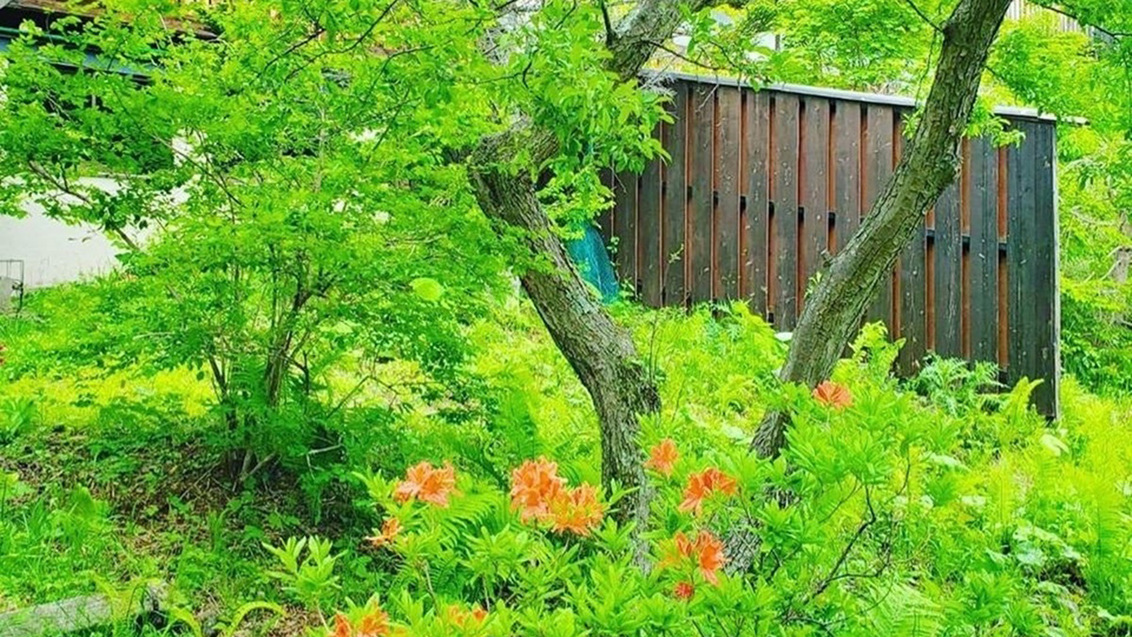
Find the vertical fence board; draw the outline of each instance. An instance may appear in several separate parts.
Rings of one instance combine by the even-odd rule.
[[[970,313],[971,357],[975,360],[995,362],[997,357],[998,315],[998,222],[997,215],[998,193],[998,150],[986,137],[970,140],[969,176],[967,182],[970,211],[970,266],[968,284],[971,303]]]
[[[624,171],[616,174],[614,180],[614,200],[613,221],[616,240],[616,253],[615,266],[622,289],[636,294],[638,290],[636,267],[636,233],[638,226],[636,215],[637,209],[638,177],[634,172]]]
[[[650,307],[660,307],[662,303],[661,290],[661,280],[662,210],[660,202],[662,194],[661,171],[662,159],[655,158],[646,165],[640,179],[637,216],[639,226],[637,235],[639,259],[637,269],[641,284],[642,301]],[[662,134],[659,126],[652,135],[658,138]]]
[[[957,179],[941,196],[934,209],[934,303],[934,349],[937,354],[947,357],[958,357],[961,353],[960,325],[961,295],[961,259],[962,239],[960,229],[960,205]]]
[[[688,83],[680,82],[673,87],[674,92],[672,102],[668,107],[674,118],[674,123],[662,125],[662,142],[670,158],[664,169],[663,203],[662,260],[661,268],[663,284],[662,297],[665,305],[685,306],[688,302],[686,290],[685,275],[686,248],[685,241],[687,190],[686,173],[687,164],[688,88]]]
[[[1036,292],[1035,270],[1031,250],[1036,241],[1035,215],[1036,203],[1034,184],[1036,177],[1036,151],[1031,127],[1026,123],[1020,123],[1016,126],[1031,139],[1020,147],[1010,146],[1007,151],[1007,171],[1010,187],[1008,198],[1008,228],[1007,265],[1010,294],[1009,306],[1008,378],[1012,383],[1023,377],[1028,377],[1036,367],[1033,363],[1037,331],[1033,315]]]
[[[743,261],[746,273],[743,294],[748,300],[753,312],[765,317],[768,311],[767,294],[769,175],[768,159],[770,138],[769,97],[767,92],[752,92],[748,93],[744,144],[747,161],[745,168],[747,172],[746,179],[745,241],[746,251]]]
[[[691,198],[689,204],[689,227],[694,229],[688,240],[690,267],[690,296],[693,303],[704,302],[712,299],[712,284],[713,248],[715,231],[714,216],[714,187],[713,180],[715,123],[714,119],[716,86],[697,83],[690,92],[692,118],[689,129],[691,136],[690,144]]]
[[[1059,305],[1057,208],[1055,178],[1055,130],[1052,126],[1033,123],[1029,130],[1034,150],[1034,209],[1032,214],[1034,226],[1033,243],[1030,247],[1033,273],[1033,318],[1035,333],[1033,343],[1034,351],[1028,376],[1045,380],[1034,391],[1033,400],[1039,411],[1054,417],[1058,412],[1059,369],[1060,365],[1059,348]]]
[[[716,155],[716,188],[718,199],[716,210],[716,236],[713,298],[721,300],[734,300],[740,298],[739,286],[740,270],[740,171],[742,116],[740,89],[733,87],[720,87],[718,91],[718,115]]]
[[[597,223],[602,236],[608,239],[615,236],[613,216],[614,212],[614,206],[612,205],[605,210],[599,213],[597,217]],[[608,169],[602,169],[599,177],[603,185],[610,188],[614,188],[614,180],[612,171]],[[610,256],[612,258],[616,256],[611,253]],[[607,243],[607,250],[609,250],[608,241]]]
[[[834,172],[833,176],[835,216],[835,240],[834,253],[843,248],[858,228],[861,214],[861,145],[861,107],[857,102],[835,102],[835,111],[833,116]]]
[[[828,230],[830,138],[830,113],[829,101],[823,98],[808,98],[804,101],[800,129],[802,144],[799,177],[801,196],[801,248],[799,281],[799,310],[804,302],[804,294],[811,280],[821,267],[827,247]]]
[[[795,95],[778,92],[775,96],[773,143],[771,162],[774,175],[773,199],[775,222],[771,232],[775,233],[775,253],[770,256],[774,262],[774,290],[773,309],[776,325],[783,330],[792,330],[796,323],[797,311],[798,216],[798,190],[797,173],[799,154],[799,98]]]
[[[868,105],[866,112],[866,147],[864,173],[864,195],[862,203],[862,209],[865,215],[886,186],[893,169],[893,109],[887,106],[877,105]],[[892,326],[892,289],[890,276],[883,281],[879,294],[866,315],[866,322],[884,321],[887,325]]]

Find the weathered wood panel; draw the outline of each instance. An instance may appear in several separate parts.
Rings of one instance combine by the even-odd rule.
[[[662,303],[662,277],[664,261],[662,257],[662,219],[663,213],[661,203],[662,191],[661,164],[660,159],[649,162],[642,173],[639,184],[637,215],[638,224],[637,241],[637,271],[641,284],[641,301],[652,307],[660,307]],[[662,131],[658,128],[654,133],[654,137],[659,137]]]
[[[902,150],[903,119],[912,110],[897,98],[780,87],[759,91],[737,85],[683,78],[674,82],[670,111],[676,121],[661,126],[658,133],[671,161],[650,164],[640,176],[616,175],[613,211],[599,217],[599,226],[618,243],[615,260],[624,285],[633,287],[647,304],[679,305],[740,298],[782,330],[794,329],[809,281],[823,267],[824,253],[835,254],[852,238],[868,208],[884,189]],[[964,142],[960,174],[932,208],[872,306],[866,320],[885,320],[892,335],[906,341],[897,366],[901,374],[915,373],[925,353],[997,362],[1009,383],[1025,377],[1046,379],[1033,398],[1044,413],[1055,414],[1058,365],[1057,242],[1054,125],[1029,115],[1006,115],[1027,136],[1021,145],[998,149],[983,138]]]
[[[616,271],[623,289],[635,294],[638,290],[638,281],[636,269],[638,220],[637,215],[638,175],[628,170],[614,174],[613,186],[614,190],[613,227],[616,240],[614,250]]]
[[[663,191],[662,250],[661,256],[664,261],[661,265],[663,285],[662,298],[665,305],[685,306],[688,302],[685,280],[686,272],[686,251],[685,238],[687,198],[687,129],[690,118],[688,114],[689,102],[688,94],[689,88],[688,83],[678,83],[674,88],[674,94],[668,108],[674,119],[673,123],[663,123],[661,127],[663,144],[671,159],[663,165],[662,172],[664,179]]]
[[[692,101],[691,120],[689,130],[691,135],[689,168],[691,176],[691,195],[688,207],[689,227],[695,230],[687,237],[690,263],[690,277],[688,284],[692,303],[712,301],[712,287],[713,249],[715,233],[714,212],[714,172],[715,108],[716,86],[706,84],[693,86],[689,96]]]
[[[968,203],[970,208],[970,263],[968,285],[970,304],[970,343],[969,356],[977,360],[996,361],[998,349],[998,258],[999,252],[998,229],[998,150],[987,139],[973,139],[968,146],[969,158],[966,164],[969,168],[969,176],[966,182]]]
[[[894,117],[894,109],[887,106],[869,104],[866,113],[865,138],[865,158],[863,168],[863,191],[862,214],[867,214],[884,189],[893,171]],[[865,320],[869,322],[882,321],[891,326],[893,317],[892,284],[888,279],[882,286],[877,298],[868,311]]]
[[[829,227],[828,214],[831,210],[829,186],[831,152],[830,135],[830,101],[823,99],[805,99],[802,105],[800,125],[801,151],[799,166],[799,179],[801,194],[801,211],[799,218],[800,269],[798,282],[799,294],[799,311],[804,301],[804,295],[810,283],[821,267],[828,247]]]
[[[770,186],[769,154],[770,150],[770,101],[768,93],[747,91],[744,138],[746,161],[744,165],[745,171],[744,253],[743,258],[745,272],[742,293],[754,312],[766,316],[769,262],[768,261]]]
[[[714,275],[713,280],[713,298],[717,300],[735,300],[740,298],[740,194],[743,115],[741,105],[741,90],[734,87],[720,87],[717,97],[717,131],[715,179],[718,199],[716,206],[715,225],[716,230]]]
[[[772,300],[772,310],[776,325],[785,330],[791,330],[795,326],[798,314],[798,305],[797,301],[799,252],[798,247],[798,205],[799,115],[800,107],[798,95],[778,93],[773,96],[774,104],[771,147],[772,187],[771,197],[774,220],[772,229],[771,256],[773,271],[770,278],[773,289]]]

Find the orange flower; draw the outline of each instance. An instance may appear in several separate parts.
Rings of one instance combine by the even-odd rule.
[[[356,637],[381,637],[389,634],[388,615],[383,611],[379,609],[374,609],[362,618],[358,625],[356,632]]]
[[[487,618],[487,611],[479,606],[475,606],[469,611],[461,608],[455,605],[447,606],[448,621],[454,626],[459,627],[464,627],[470,620],[475,624],[480,624]]]
[[[666,568],[679,565],[684,562],[691,560],[699,570],[706,580],[714,585],[718,583],[718,570],[724,565],[726,558],[723,552],[723,543],[708,530],[701,530],[694,541],[690,539],[682,532],[678,532],[674,537],[675,553],[667,556],[661,560],[659,567]]]
[[[355,627],[346,616],[341,613],[336,613],[334,619],[334,629],[329,633],[330,637],[383,637],[389,634],[388,615],[380,609],[375,608],[362,617]]]
[[[592,485],[584,484],[568,491],[560,491],[557,497],[552,500],[549,506],[553,530],[560,532],[571,532],[584,536],[588,536],[592,530],[600,524],[603,514],[602,506],[597,497],[596,489]]]
[[[510,493],[512,500],[512,508],[519,511],[523,523],[533,519],[541,521],[548,518],[550,503],[557,499],[562,491],[565,480],[557,475],[557,464],[541,457],[536,460],[528,460],[512,471],[512,487]]]
[[[649,458],[645,465],[646,467],[654,470],[666,476],[671,476],[674,465],[679,455],[675,444],[673,440],[666,438],[651,449]]]
[[[699,473],[690,475],[684,494],[684,499],[679,506],[680,511],[693,511],[697,515],[701,514],[703,500],[715,492],[721,492],[727,495],[733,495],[737,489],[737,484],[735,480],[718,469],[711,467]]]
[[[831,381],[827,379],[813,389],[812,395],[817,401],[827,406],[839,409],[845,408],[852,405],[852,396],[847,387]]]
[[[379,548],[387,544],[391,544],[396,537],[400,532],[402,528],[400,521],[396,518],[388,518],[383,523],[380,535],[366,538],[374,548]]]
[[[705,579],[714,585],[718,584],[717,572],[726,562],[722,542],[708,531],[701,531],[697,539],[695,548],[698,566]]]
[[[340,613],[336,613],[334,617],[334,629],[328,634],[334,637],[352,637],[353,629],[352,625],[346,616]]]
[[[394,497],[399,503],[414,499],[433,504],[440,507],[447,507],[449,503],[449,496],[455,493],[455,473],[453,467],[436,468],[427,462],[422,462],[408,469],[406,473],[406,479],[400,482],[395,489]]]
[[[676,584],[674,588],[674,596],[678,599],[686,600],[691,598],[694,593],[694,587],[690,582],[682,581]]]

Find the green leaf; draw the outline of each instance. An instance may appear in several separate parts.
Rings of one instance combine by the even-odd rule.
[[[410,285],[415,293],[424,300],[430,302],[437,302],[443,294],[443,288],[441,284],[434,279],[426,277],[421,277],[411,281]]]

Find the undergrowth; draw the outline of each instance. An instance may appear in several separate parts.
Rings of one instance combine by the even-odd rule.
[[[0,384],[0,611],[157,579],[171,585],[179,622],[150,632],[228,626],[247,602],[268,601],[286,606],[285,619],[261,609],[240,622],[281,636],[332,627],[335,608],[356,620],[380,607],[414,634],[458,634],[445,613],[485,611],[475,634],[726,634],[1043,635],[1128,634],[1132,619],[1132,404],[1091,395],[1067,378],[1061,420],[1048,424],[1026,407],[1032,383],[996,388],[994,369],[937,359],[907,383],[888,375],[896,350],[877,327],[867,329],[832,379],[852,393],[852,406],[835,410],[773,379],[786,347],[763,321],[739,307],[683,313],[614,306],[618,320],[630,327],[662,392],[663,411],[645,426],[645,449],[673,440],[680,457],[671,477],[655,474],[657,495],[649,544],[654,564],[662,563],[676,533],[758,537],[752,568],[744,575],[718,573],[718,588],[698,575],[660,568],[645,576],[632,567],[625,531],[606,516],[578,537],[521,518],[508,502],[514,469],[531,458],[551,458],[566,485],[600,485],[598,428],[588,397],[528,306],[514,297],[497,302],[489,319],[469,327],[468,393],[458,406],[452,398],[386,390],[350,393],[362,371],[345,365],[333,376],[334,409],[325,411],[324,438],[297,454],[298,462],[268,464],[245,481],[235,480],[223,467],[230,448],[206,379],[184,368],[157,372],[113,357],[114,331],[83,330],[98,283],[34,293],[21,317],[0,318],[0,341],[6,348]],[[422,462],[453,467],[457,488],[447,509],[388,499],[407,468]],[[796,420],[783,463],[758,462],[746,454],[747,439],[767,408],[788,408]],[[709,501],[701,516],[680,508],[690,476],[716,467],[736,481],[735,494]],[[373,541],[390,517],[403,525],[394,542]],[[387,367],[383,381],[393,388],[405,371]],[[105,635],[136,634],[132,627],[105,628]],[[496,556],[495,562],[474,561],[477,551]]]

